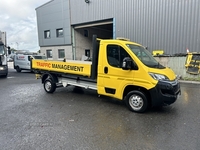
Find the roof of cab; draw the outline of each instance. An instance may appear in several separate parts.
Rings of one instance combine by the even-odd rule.
[[[110,42],[117,41],[124,44],[132,44],[140,46],[143,46],[141,44],[131,41],[129,40],[131,39],[123,38],[109,39],[101,39],[97,38],[98,41]]]

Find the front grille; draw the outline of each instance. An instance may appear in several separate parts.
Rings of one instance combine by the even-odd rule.
[[[167,95],[175,95],[177,93],[172,90],[162,89],[161,89],[162,94]]]
[[[162,94],[174,95],[178,93],[180,88],[180,84],[176,81],[176,82],[171,83],[171,89],[170,87],[169,89],[170,86],[166,86],[168,85],[166,83],[165,86],[162,86],[161,89]],[[170,83],[168,84],[169,85]]]

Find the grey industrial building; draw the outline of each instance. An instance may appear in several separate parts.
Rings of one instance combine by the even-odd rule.
[[[64,57],[67,59],[81,59],[82,55],[91,55],[92,51],[92,35],[95,34],[100,38],[104,38],[109,39],[119,37],[124,37],[148,47],[148,51],[159,50],[164,50],[165,54],[173,54],[186,53],[187,48],[193,52],[200,52],[200,0],[52,0],[37,8],[36,7],[39,44],[41,52],[46,55],[50,59],[63,59]]]

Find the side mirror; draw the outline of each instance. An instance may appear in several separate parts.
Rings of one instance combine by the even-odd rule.
[[[8,49],[8,54],[10,55],[11,54],[11,50],[9,46],[7,47]]]
[[[28,61],[31,61],[31,56],[28,56]]]
[[[124,70],[128,70],[132,69],[133,63],[133,62],[130,57],[126,57],[123,59],[122,66],[123,71]]]

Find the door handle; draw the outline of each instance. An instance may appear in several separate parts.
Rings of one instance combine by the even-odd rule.
[[[104,67],[104,73],[107,74],[108,72],[108,67]]]

